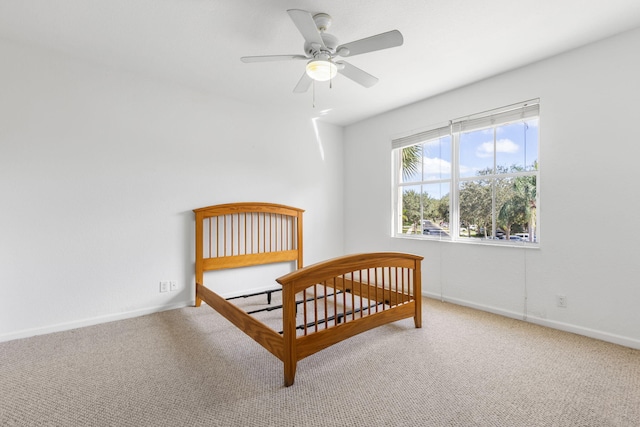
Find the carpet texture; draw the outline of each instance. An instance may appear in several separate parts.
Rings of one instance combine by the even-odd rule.
[[[0,426],[440,426],[640,426],[640,351],[434,300],[423,299],[423,329],[415,329],[410,318],[363,333],[299,362],[294,386],[283,388],[282,363],[207,306],[189,307],[116,322],[25,339],[0,343]]]

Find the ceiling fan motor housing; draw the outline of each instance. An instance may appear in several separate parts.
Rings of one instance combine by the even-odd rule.
[[[325,13],[318,13],[312,16],[317,28],[321,33],[324,32],[331,26],[332,20],[331,16]]]

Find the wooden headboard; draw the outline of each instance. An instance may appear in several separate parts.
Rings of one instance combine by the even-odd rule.
[[[290,261],[296,261],[296,270],[303,267],[303,258],[302,209],[277,204],[256,202],[244,202],[218,205],[195,209],[196,221],[196,283],[203,286],[204,272],[208,271]],[[196,294],[196,306],[200,305],[200,300]]]

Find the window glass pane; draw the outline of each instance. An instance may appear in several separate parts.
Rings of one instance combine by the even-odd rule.
[[[401,177],[401,182],[417,182],[422,181],[422,145],[413,145],[402,149],[401,154],[401,166],[402,170]]]
[[[535,176],[522,176],[506,179],[501,179],[496,181],[496,217],[498,226],[505,232],[505,238],[516,241],[528,241],[533,242],[535,237],[536,209],[537,189]]]
[[[423,186],[423,213],[422,232],[426,235],[434,235],[442,237],[449,237],[449,183],[440,183],[438,184],[429,184]]]
[[[515,178],[503,178],[495,180],[496,202],[496,222],[502,238],[508,239],[514,229],[524,222],[524,211],[523,213],[524,202],[516,193],[514,184]]]
[[[539,133],[539,120],[537,119],[530,120],[525,123],[526,127],[525,128],[526,140],[524,141],[525,149],[524,147],[525,155],[525,170],[529,171],[538,170],[538,155]]]
[[[492,197],[490,180],[472,180],[460,182],[459,194],[460,237],[469,238],[483,238],[492,236]]]
[[[452,164],[451,163],[451,136],[447,136],[438,139],[429,141],[424,143],[424,156],[423,160],[424,168],[424,180],[427,181],[431,180],[448,179],[451,177]]]
[[[463,133],[460,134],[459,152],[460,156],[459,177],[469,177],[477,175],[481,171],[493,173],[493,168],[494,162],[493,155],[494,153],[493,128]]]
[[[497,127],[496,130],[496,145],[495,143],[497,172],[502,173],[529,170],[534,170],[533,166],[537,159],[537,120],[533,121],[513,123]]]
[[[401,203],[402,213],[402,223],[401,234],[421,234],[422,209],[421,202],[421,186],[417,185],[415,186],[407,186],[402,188],[402,199]]]

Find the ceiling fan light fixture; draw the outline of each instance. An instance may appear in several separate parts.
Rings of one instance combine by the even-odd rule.
[[[320,59],[313,59],[307,63],[306,70],[307,75],[314,80],[319,81],[327,81],[334,78],[336,75],[338,70],[336,65],[332,62],[328,60]]]

